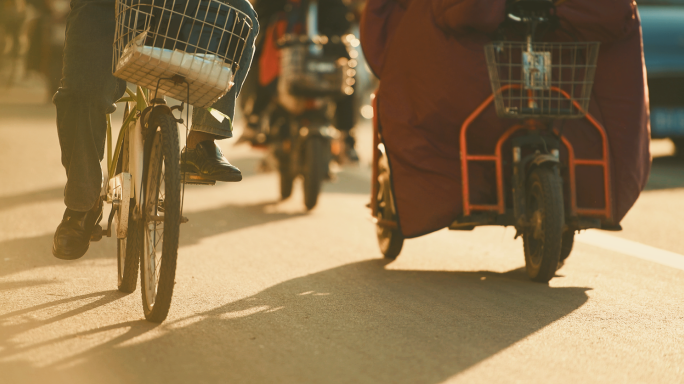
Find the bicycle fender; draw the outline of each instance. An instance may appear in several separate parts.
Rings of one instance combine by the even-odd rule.
[[[147,136],[149,126],[148,128],[149,121],[153,121],[155,117],[159,114],[167,114],[173,116],[171,109],[166,105],[163,104],[161,105],[150,106],[144,109],[141,115],[141,119],[143,130],[143,135]]]

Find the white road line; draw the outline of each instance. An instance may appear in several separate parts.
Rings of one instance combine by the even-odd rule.
[[[594,230],[589,230],[576,235],[575,241],[608,250],[618,252],[645,260],[657,263],[677,269],[684,270],[684,255],[650,246],[633,241],[610,235]]]

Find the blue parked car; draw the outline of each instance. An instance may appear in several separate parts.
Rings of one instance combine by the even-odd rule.
[[[669,138],[675,143],[676,153],[679,157],[684,157],[684,0],[637,0],[642,26],[645,58],[648,75],[651,111],[651,126],[653,138]]]

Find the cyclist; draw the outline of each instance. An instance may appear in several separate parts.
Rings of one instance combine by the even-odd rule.
[[[88,249],[92,230],[102,217],[102,208],[99,198],[103,177],[99,161],[103,159],[106,134],[106,115],[115,111],[115,103],[125,92],[126,83],[112,75],[112,57],[115,26],[115,0],[72,0],[68,17],[63,57],[62,84],[53,98],[57,111],[57,129],[67,181],[64,192],[65,212],[54,236],[52,252],[55,257],[68,260],[81,258]],[[255,11],[247,0],[223,0],[250,16],[253,26],[232,89],[212,107],[231,118],[220,122],[204,109],[195,109],[184,155],[189,166],[205,178],[220,181],[240,181],[242,177],[240,170],[228,162],[214,141],[232,137],[232,122],[235,100],[250,67],[254,49],[254,41],[259,29]]]
[[[361,43],[370,67],[381,79],[378,95],[379,120],[393,175],[392,184],[401,231],[405,237],[415,237],[449,226],[462,212],[459,136],[461,123],[492,93],[483,46],[505,32],[499,28],[506,18],[506,8],[513,0],[368,0],[361,24]],[[602,222],[602,228],[618,229],[620,221],[635,202],[647,180],[650,167],[648,100],[639,16],[634,0],[597,1],[593,0],[553,0],[559,23],[546,29],[548,38],[554,41],[600,41],[601,45],[589,110],[605,127],[610,145],[614,222]],[[500,135],[516,122],[497,118],[494,108],[489,108],[471,125],[472,138],[469,143],[471,153],[491,153]],[[599,158],[601,153],[600,137],[584,119],[565,120],[562,134],[574,144],[578,157]],[[602,173],[593,169],[577,169],[578,206],[597,208],[602,207]],[[471,173],[471,198],[480,203],[490,203],[495,199],[494,170],[486,165],[474,164]]]
[[[252,101],[242,103],[249,122],[240,141],[254,141],[260,129],[260,118],[277,92],[277,80],[280,68],[279,55],[274,40],[279,32],[283,32],[286,24],[290,23],[292,11],[303,15],[302,8],[307,5],[307,0],[258,0],[253,3],[263,25],[267,26],[267,30],[258,41],[255,56],[255,69],[248,80],[249,86],[245,96]],[[349,32],[355,16],[350,10],[347,0],[318,0],[319,6],[319,33],[326,36],[341,36]],[[358,157],[354,148],[355,142],[351,132],[356,122],[355,104],[353,95],[340,97],[336,100],[335,121],[335,127],[345,135],[345,146],[348,160],[358,161]],[[339,56],[348,58],[346,50],[341,49]],[[300,26],[293,27],[295,32],[301,31]],[[302,23],[301,18],[296,18],[296,24]]]

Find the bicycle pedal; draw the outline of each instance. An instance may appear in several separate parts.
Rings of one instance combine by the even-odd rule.
[[[104,232],[103,228],[98,224],[93,229],[91,233],[90,241],[93,242],[97,242],[101,240],[103,236]]]
[[[182,181],[186,184],[205,185],[215,185],[217,181],[203,178],[202,176],[196,173],[185,172],[184,175],[184,181]]]

